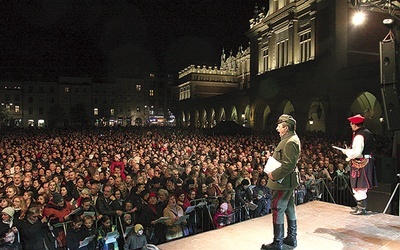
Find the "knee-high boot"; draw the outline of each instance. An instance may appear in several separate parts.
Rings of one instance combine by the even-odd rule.
[[[290,246],[295,247],[297,246],[297,221],[295,220],[288,220],[287,223],[288,223],[287,236],[288,237],[284,238],[283,243]]]
[[[356,210],[351,212],[353,215],[364,215],[368,212],[366,212],[367,203],[367,199],[365,199],[363,200],[357,201],[357,208]]]
[[[261,248],[261,249],[276,250],[282,250],[283,248],[284,227],[284,224],[275,224],[273,225],[274,235],[274,239],[272,243],[270,244],[265,245],[264,243]]]

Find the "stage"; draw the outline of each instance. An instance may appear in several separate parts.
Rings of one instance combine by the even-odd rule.
[[[356,250],[400,249],[400,217],[396,216],[373,212],[369,211],[367,215],[361,216],[355,216],[350,214],[351,209],[349,207],[318,201],[315,201],[297,206],[298,226],[298,247],[295,249],[321,249],[326,250],[330,249],[335,250],[341,249]],[[158,246],[162,250],[174,250],[178,249],[199,250],[258,250],[263,243],[271,243],[273,238],[272,219],[272,214],[266,216],[227,226],[223,228],[172,241]],[[292,249],[286,245],[284,249]]]

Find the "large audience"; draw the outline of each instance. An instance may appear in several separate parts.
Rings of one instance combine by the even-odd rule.
[[[280,139],[275,130],[269,134],[208,136],[196,131],[167,128],[107,128],[88,130],[0,129],[0,207],[2,214],[0,225],[0,249],[141,249],[147,245],[158,245],[171,240],[219,228],[251,218],[262,216],[270,213],[270,196],[264,166]],[[296,192],[297,204],[320,198],[328,190],[340,195],[328,195],[340,203],[347,188],[348,170],[344,155],[332,148],[332,144],[343,148],[351,136],[349,130],[348,137],[332,136],[316,132],[299,135],[302,143],[302,152],[298,164],[301,182]],[[390,156],[391,141],[380,137],[376,141],[376,156]],[[326,188],[322,192],[319,187]]]

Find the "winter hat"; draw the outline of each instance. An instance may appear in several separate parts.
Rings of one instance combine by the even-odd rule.
[[[10,216],[11,217],[13,217],[15,212],[15,211],[13,207],[7,207],[3,209],[2,212],[3,213],[4,213]]]
[[[184,190],[180,188],[181,189],[177,189],[175,193],[175,194],[177,198],[181,195],[186,193],[185,192]]]
[[[134,232],[136,233],[140,230],[144,230],[143,226],[140,224],[136,224],[134,227]]]
[[[149,199],[152,197],[156,197],[157,199],[157,194],[154,192],[150,192],[148,198]]]
[[[223,212],[227,211],[228,208],[228,204],[225,202],[221,204],[220,207],[220,208],[222,211]]]
[[[57,193],[53,193],[53,197],[52,200],[54,204],[56,204],[64,201],[64,200],[61,194]]]

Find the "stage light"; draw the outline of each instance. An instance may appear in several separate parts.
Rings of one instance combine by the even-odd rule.
[[[390,19],[385,19],[384,18],[383,23],[388,29],[392,29],[394,26],[394,19],[388,18]]]
[[[361,11],[357,11],[352,18],[352,23],[357,26],[363,24],[365,20],[365,13]]]

